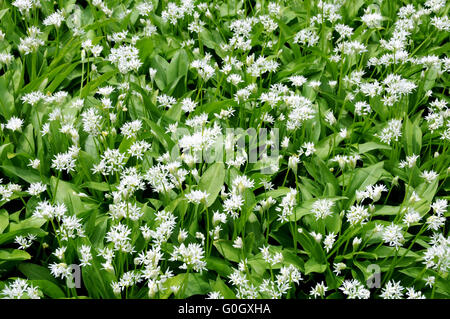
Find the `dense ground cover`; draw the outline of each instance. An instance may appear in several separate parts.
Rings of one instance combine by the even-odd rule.
[[[449,298],[450,249],[447,222],[450,125],[449,100],[449,5],[446,0],[408,1],[357,0],[299,1],[220,1],[16,0],[0,2],[0,296],[6,298],[183,298],[198,294],[210,298]]]

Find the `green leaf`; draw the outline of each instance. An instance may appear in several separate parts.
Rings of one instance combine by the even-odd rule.
[[[301,205],[300,206],[295,208],[295,210],[294,214],[290,215],[288,218],[289,221],[294,221],[299,220],[304,216],[308,215],[313,214],[312,209],[312,205],[320,198],[314,198],[314,199],[303,201]],[[337,201],[347,199],[347,197],[343,196],[336,196],[332,197],[328,197],[326,198],[334,202]]]
[[[305,275],[315,272],[316,273],[323,273],[327,269],[327,265],[318,263],[314,258],[310,258],[305,264],[304,266],[305,268]]]
[[[194,295],[203,295],[209,292],[210,290],[210,286],[207,280],[206,279],[206,273],[191,273],[188,279],[187,287],[186,292],[186,296],[184,297],[188,297]]]
[[[321,264],[325,264],[327,259],[326,258],[325,254],[321,246],[308,234],[308,235],[303,232],[297,234],[297,239],[303,248],[310,256],[310,258],[314,259],[317,263]]]
[[[37,287],[47,296],[51,298],[56,299],[65,298],[65,295],[61,288],[54,283],[50,281],[46,280],[31,280],[30,283]]]
[[[224,183],[225,177],[225,167],[223,163],[215,163],[211,165],[201,177],[199,183],[199,189],[206,191],[209,195],[206,201],[206,206],[209,207],[213,204],[221,190]]]
[[[151,59],[151,64],[152,68],[156,69],[155,82],[158,87],[161,91],[164,91],[169,82],[168,83],[167,76],[167,71],[169,67],[169,63],[163,58],[159,55],[156,55],[155,57]]]
[[[81,201],[80,197],[75,195],[81,191],[73,184],[59,179],[59,182],[56,177],[52,176],[50,180],[51,190],[54,195],[57,202],[65,202],[68,206],[72,206],[72,209],[77,213],[85,210],[83,203]],[[56,190],[56,195],[55,193]]]
[[[354,170],[355,174],[353,178],[350,183],[346,192],[349,196],[347,203],[347,207],[351,205],[354,201],[356,197],[356,191],[362,189],[379,181],[379,180],[383,173],[384,162],[380,162],[373,165],[363,168],[358,168]]]
[[[56,76],[52,82],[46,89],[46,91],[53,93],[58,87],[69,75],[79,64],[81,62],[75,62],[77,63],[72,63],[71,65],[66,67],[63,71]]]
[[[86,86],[84,86],[81,92],[81,96],[82,98],[86,98],[89,94],[90,93],[96,89],[109,79],[114,76],[117,72],[117,70],[113,70],[105,73],[100,76],[94,80],[89,82]]]
[[[86,289],[91,297],[96,298],[115,298],[110,283],[116,280],[115,276],[111,272],[101,269],[100,264],[95,256],[91,262],[91,266],[82,267],[82,280],[84,284]]]
[[[33,280],[41,280],[53,282],[55,284],[59,283],[58,282],[51,274],[49,270],[49,269],[39,265],[28,263],[23,263],[18,266],[18,268],[28,279]]]
[[[371,253],[375,255],[379,258],[393,258],[395,254],[396,248],[394,247],[386,246],[382,246],[372,251]],[[422,257],[418,254],[412,251],[408,251],[405,256],[406,257],[413,257],[419,259]],[[398,255],[401,256],[407,251],[407,249],[400,247],[398,251]]]
[[[42,218],[32,217],[25,219],[17,223],[13,222],[10,223],[9,231],[11,232],[18,231],[25,229],[34,228],[38,229],[39,228],[43,225],[45,224],[46,220]]]
[[[6,243],[8,243],[14,241],[15,237],[20,235],[24,235],[33,234],[39,237],[45,236],[47,234],[44,230],[36,228],[25,228],[18,230],[14,231],[10,231],[6,233],[0,235],[0,245]]]
[[[105,192],[110,191],[110,186],[105,182],[87,182],[80,186],[80,188],[88,188],[88,189],[100,191]]]
[[[256,196],[256,198],[258,201],[269,197],[276,198],[286,195],[290,190],[290,188],[286,187],[278,187],[277,189],[271,190]]]
[[[410,156],[414,154],[420,154],[420,152],[422,144],[422,132],[419,126],[415,124],[412,123],[409,118],[406,118],[405,125],[405,131],[404,135],[405,145],[406,155]]]
[[[8,227],[9,223],[9,215],[7,211],[3,209],[0,212],[0,234]]]
[[[208,270],[212,270],[216,272],[220,275],[226,277],[227,277],[233,272],[231,266],[224,259],[213,256],[209,256],[206,260]]]
[[[368,143],[358,144],[358,153],[360,154],[364,154],[370,151],[380,149],[391,150],[392,148],[392,147],[387,145],[375,142],[366,142]]]
[[[24,169],[16,166],[6,165],[5,165],[0,166],[0,167],[4,172],[6,175],[19,177],[28,183],[42,182],[42,180],[41,176],[34,171],[30,169]]]
[[[237,262],[239,262],[241,258],[240,257],[240,250],[232,246],[232,242],[227,240],[221,240],[223,239],[216,241],[215,240],[214,245],[221,255],[226,259],[230,261]]]
[[[167,76],[167,83],[170,87],[167,94],[170,94],[174,90],[180,79],[186,76],[188,71],[189,65],[189,61],[188,56],[185,50],[181,49],[176,52],[169,65],[166,72]]]
[[[211,286],[212,290],[220,292],[224,299],[235,299],[236,297],[232,289],[229,288],[219,276]]]
[[[14,113],[15,107],[14,100],[14,96],[11,94],[4,76],[3,76],[1,77],[0,78],[0,113],[5,119],[9,119]]]
[[[171,139],[164,131],[161,127],[161,126],[157,124],[151,120],[147,118],[143,118],[150,127],[153,132],[154,135],[157,139],[166,149],[167,150],[171,150],[172,148],[175,144]]]

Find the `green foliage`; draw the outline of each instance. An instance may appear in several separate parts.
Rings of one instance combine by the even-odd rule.
[[[450,248],[448,233],[449,149],[449,3],[445,1],[298,1],[157,1],[1,1],[0,8],[0,298],[185,298],[197,295],[213,298],[392,298],[403,297],[450,298],[448,275]],[[81,288],[70,287],[73,274],[81,277]],[[372,288],[373,268],[382,285]]]

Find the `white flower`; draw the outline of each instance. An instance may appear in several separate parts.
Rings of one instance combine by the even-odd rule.
[[[426,299],[426,298],[422,293],[421,291],[415,291],[413,287],[408,287],[410,288],[405,288],[407,289],[407,293],[406,293],[408,297],[406,298],[409,299]]]
[[[181,107],[183,111],[187,113],[188,112],[193,112],[197,106],[198,103],[194,101],[190,98],[184,98],[181,102]]]
[[[427,276],[429,277],[425,278],[425,283],[426,281],[425,285],[430,287],[430,288],[434,286],[435,281],[435,277],[433,276]]]
[[[162,94],[157,96],[157,100],[158,102],[161,106],[169,108],[169,109],[177,102],[175,98],[172,97],[165,94]]]
[[[393,119],[388,122],[387,127],[384,128],[378,136],[382,142],[387,143],[388,145],[393,141],[391,140],[398,141],[402,134],[401,130],[402,128],[402,124],[401,120],[399,120]]]
[[[224,211],[231,215],[232,218],[235,219],[238,217],[238,212],[241,208],[244,202],[244,200],[241,195],[230,193],[227,199],[224,200],[223,207]]]
[[[334,125],[336,122],[337,121],[332,111],[329,110],[325,115],[325,121],[330,125]]]
[[[36,196],[45,191],[46,191],[46,184],[45,186],[42,182],[31,183],[27,191],[30,195],[35,196]]]
[[[68,151],[64,153],[59,153],[54,156],[51,167],[54,168],[59,171],[65,171],[68,173],[72,171],[75,171],[75,164],[76,158],[74,153],[69,150],[70,151]]]
[[[299,87],[306,83],[307,79],[303,76],[299,75],[294,75],[296,76],[290,76],[289,79],[291,82],[293,86]]]
[[[22,278],[18,278],[9,284],[5,283],[5,284],[0,292],[0,295],[4,297],[1,299],[40,299],[43,295],[41,291],[36,287],[31,284],[29,284],[27,280]]]
[[[235,86],[238,86],[238,84],[243,82],[242,76],[238,74],[230,74],[227,78],[227,82],[231,83]]]
[[[361,101],[355,103],[355,113],[359,116],[366,116],[370,114],[372,110],[371,109],[370,105],[367,102]]]
[[[433,203],[432,203],[431,207],[436,215],[441,216],[447,211],[448,201],[445,199],[438,199]]]
[[[358,237],[355,237],[352,243],[353,247],[356,247],[360,245],[362,241],[362,239]]]
[[[45,96],[42,92],[38,91],[36,91],[24,95],[21,99],[24,102],[22,103],[27,103],[33,106],[37,104],[37,103],[45,98]]]
[[[23,120],[17,117],[13,116],[8,121],[5,126],[8,130],[9,129],[13,131],[17,131],[20,130],[24,122]]]
[[[201,272],[206,269],[206,263],[204,260],[204,251],[201,245],[196,243],[191,243],[186,246],[182,243],[179,247],[175,246],[173,251],[169,260],[174,261],[180,261],[184,263],[178,268],[183,269],[193,269],[194,271]]]
[[[440,175],[438,174],[432,170],[426,171],[428,170],[424,170],[419,176],[425,179],[427,183],[431,183]]]
[[[410,156],[408,156],[406,157],[406,161],[400,161],[399,166],[401,168],[403,168],[407,166],[410,168],[414,167],[416,164],[417,160],[419,157],[419,156],[414,154]]]
[[[412,224],[414,224],[420,221],[421,217],[419,213],[413,209],[411,208],[409,208],[403,219],[403,221],[408,227]]]
[[[371,12],[370,8],[369,7],[365,9],[364,14],[364,15],[360,17],[364,24],[366,24],[368,28],[377,28],[381,26],[381,23],[383,19],[383,17],[380,13],[376,12]]]
[[[209,292],[206,299],[224,299],[224,297],[220,292],[216,291],[211,291],[213,292]]]
[[[403,291],[404,289],[400,284],[400,282],[390,281],[389,281],[382,290],[382,294],[380,296],[384,299],[402,299],[403,295]]]
[[[184,240],[188,237],[188,234],[186,230],[182,229],[180,229],[178,237],[178,241],[181,243],[185,241]]]
[[[339,288],[347,297],[349,299],[368,299],[370,296],[370,291],[363,286],[358,280],[354,279],[352,280],[345,280]]]
[[[347,212],[346,216],[351,225],[352,226],[356,226],[354,225],[360,224],[362,225],[366,223],[369,217],[369,213],[368,210],[361,205],[353,205],[355,206],[351,206],[349,211]]]
[[[323,242],[324,246],[324,247],[328,253],[330,251],[335,241],[336,233],[335,235],[333,231],[332,233],[328,234],[325,238]]]
[[[234,248],[241,249],[243,247],[243,243],[242,238],[238,236],[234,241],[233,246]]]
[[[192,190],[191,192],[185,195],[189,203],[199,204],[201,203],[205,203],[209,195],[206,191],[196,190]]]
[[[321,233],[317,233],[313,231],[311,231],[310,234],[315,240],[316,242],[320,243],[322,239],[323,235]]]
[[[243,193],[245,189],[252,188],[254,187],[254,181],[246,176],[244,175],[240,176],[238,176],[233,180],[232,184],[233,190],[237,192],[238,193]]]
[[[19,245],[19,249],[23,249],[24,250],[30,247],[31,246],[33,241],[28,238],[29,237],[20,236],[16,236],[14,241]]]
[[[97,109],[93,108],[91,108],[81,114],[83,125],[83,130],[89,134],[95,136],[99,135],[101,130],[101,123],[102,117],[99,113]]]
[[[137,120],[130,122],[126,122],[121,128],[121,130],[122,134],[128,138],[131,138],[136,137],[137,132],[142,128],[142,121],[138,120]]]
[[[66,251],[67,247],[65,246],[60,246],[62,247],[58,247],[53,254],[55,256],[60,260],[63,260],[65,251]]]
[[[290,191],[283,197],[282,202],[281,202],[279,207],[275,208],[277,212],[281,212],[277,220],[281,221],[282,222],[286,222],[289,220],[288,217],[292,216],[297,203],[296,197],[297,195],[297,190],[295,189],[290,189]]]
[[[306,156],[309,156],[316,152],[315,146],[313,142],[305,142],[302,146],[303,149],[304,147],[304,153],[302,153]]]
[[[310,295],[316,297],[314,298],[320,297],[324,297],[326,292],[328,289],[328,288],[323,281],[321,283],[317,283],[315,287],[311,288]]]
[[[319,37],[314,29],[304,29],[300,31],[294,36],[294,42],[297,43],[308,46],[308,47],[313,46],[317,44],[319,40]]]
[[[57,28],[59,28],[64,20],[64,18],[63,14],[61,10],[57,10],[57,11],[53,13],[45,19],[44,18],[43,24],[47,26],[53,25]]]
[[[402,228],[398,225],[395,225],[393,222],[391,225],[387,226],[384,227],[383,234],[383,241],[391,246],[395,247],[397,249],[402,246],[404,241],[404,237],[402,232]]]
[[[24,55],[27,55],[33,52],[36,52],[40,46],[44,45],[46,43],[41,39],[37,37],[42,34],[42,33],[39,28],[33,26],[29,28],[28,27],[28,32],[29,36],[24,38],[20,38],[20,43],[18,47],[19,51],[24,53]]]
[[[49,266],[51,273],[55,278],[59,278],[60,277],[61,279],[68,278],[72,273],[72,269],[65,263],[53,263],[49,265]]]
[[[436,215],[432,215],[427,218],[428,229],[431,229],[435,231],[440,230],[438,229],[444,225],[445,225],[446,218],[443,216]]]
[[[133,46],[122,45],[117,48],[111,48],[111,52],[107,59],[109,61],[117,65],[118,68],[121,73],[125,74],[133,70],[137,71],[143,63],[139,59],[139,53],[138,49]]]
[[[80,261],[81,261],[80,265],[82,266],[86,266],[91,265],[90,261],[92,260],[91,247],[87,245],[82,245],[79,251],[81,255]]]
[[[115,251],[128,252],[134,251],[131,245],[131,237],[130,239],[131,231],[127,225],[119,223],[118,225],[112,226],[106,235],[106,241],[113,243]]]
[[[312,209],[311,210],[314,214],[316,218],[316,220],[320,219],[324,219],[332,214],[332,210],[331,210],[334,205],[334,201],[327,199],[320,199],[315,201],[312,205]]]
[[[334,263],[334,268],[333,272],[335,272],[336,276],[340,275],[342,270],[346,269],[347,268],[346,264],[345,264],[341,262],[342,263]]]

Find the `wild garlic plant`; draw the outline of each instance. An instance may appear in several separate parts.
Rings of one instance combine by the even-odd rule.
[[[263,1],[203,0],[71,1],[17,0],[0,2],[0,292],[1,298],[186,298],[196,294],[209,298],[449,298],[450,241],[448,231],[450,113],[449,2],[445,0],[390,1],[386,0],[273,0]]]

